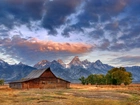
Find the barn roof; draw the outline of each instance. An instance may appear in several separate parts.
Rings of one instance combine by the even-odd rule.
[[[27,79],[31,79],[40,77],[42,73],[43,73],[47,70],[50,68],[46,69],[36,70],[34,70],[24,78]]]
[[[32,79],[21,79],[21,80],[10,82],[11,83],[18,83],[25,82],[30,80],[34,80]]]
[[[17,83],[24,82],[38,78],[47,70],[49,70],[54,74],[50,69],[51,68],[46,68],[48,69],[35,70],[34,70],[25,77],[24,78],[24,79],[18,81],[12,82],[10,83]],[[67,82],[70,82],[61,78],[59,78],[59,79],[63,80]],[[57,79],[58,77],[57,77],[54,75]]]

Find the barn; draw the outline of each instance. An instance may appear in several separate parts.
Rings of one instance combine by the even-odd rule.
[[[24,89],[39,88],[41,89],[46,88],[69,88],[70,86],[70,82],[60,78],[56,77],[53,72],[52,72],[50,68],[46,68],[48,69],[34,70],[28,75],[23,79],[18,81],[12,82],[9,83],[9,87],[11,88],[18,89]]]

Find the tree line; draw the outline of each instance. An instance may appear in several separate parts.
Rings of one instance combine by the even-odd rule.
[[[79,78],[79,79],[83,85],[87,84],[96,85],[121,85],[123,83],[126,85],[130,85],[128,84],[132,83],[132,76],[131,72],[127,72],[125,68],[123,67],[119,67],[121,68],[112,68],[112,69],[108,71],[106,75],[100,74],[92,74],[87,77],[88,78],[83,77]]]

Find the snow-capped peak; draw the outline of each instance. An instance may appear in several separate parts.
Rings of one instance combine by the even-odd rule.
[[[9,65],[9,64],[1,59],[0,60],[0,65],[4,66]]]
[[[66,64],[60,59],[59,59],[56,61],[64,67],[67,68]]]
[[[82,61],[83,66],[84,68],[88,68],[90,66],[91,62],[86,59],[87,60]]]
[[[43,60],[34,65],[34,67],[40,69],[41,68],[45,68],[46,67],[47,68],[50,64],[50,62],[46,60]]]
[[[98,59],[95,63],[95,64],[102,65],[103,63],[99,60]]]
[[[92,63],[86,59],[87,60],[83,60],[82,62],[83,64],[87,64]]]
[[[36,64],[45,64],[49,62],[50,61],[44,60],[41,61]]]
[[[64,63],[61,59],[58,59],[57,62],[61,64],[65,64]]]
[[[21,62],[20,61],[18,65],[25,65]]]
[[[4,63],[6,62],[1,59],[0,60],[0,63]]]
[[[82,65],[82,63],[79,58],[78,56],[75,56],[69,64],[70,65],[77,65],[75,66],[79,65]]]
[[[20,61],[19,63],[15,65],[19,66],[27,66],[27,65],[21,62]]]

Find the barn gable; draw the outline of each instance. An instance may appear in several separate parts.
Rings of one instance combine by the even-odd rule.
[[[49,77],[49,76],[52,76],[58,78],[54,75],[54,73],[50,70],[50,68],[47,69],[41,69],[41,70],[34,70],[28,75],[24,79],[34,79],[34,78],[38,78],[41,76],[45,75],[45,77]],[[46,72],[45,71],[46,71]],[[46,75],[45,74],[46,74]]]
[[[11,88],[23,88],[21,89],[28,88],[52,88],[63,87],[68,88],[70,84],[70,82],[60,78],[56,77],[53,72],[52,72],[50,68],[46,69],[36,70],[34,70],[28,75],[23,79],[21,80],[9,83]]]

